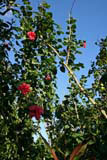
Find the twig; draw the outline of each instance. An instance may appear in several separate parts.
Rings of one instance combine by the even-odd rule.
[[[79,114],[78,113],[77,104],[75,102],[74,100],[74,102],[75,110],[78,122],[79,122],[80,132],[82,133],[81,127],[82,129],[80,122]]]
[[[68,47],[67,51],[66,64],[68,65],[69,58],[70,54],[70,49]]]
[[[59,160],[57,157],[55,152],[53,148],[51,148],[51,147],[47,141],[42,135],[39,131],[39,134],[44,142],[46,144],[50,151],[54,159],[55,160]]]
[[[71,13],[69,13],[69,43],[71,40],[71,30],[70,21]],[[66,64],[68,65],[69,58],[70,54],[70,46],[69,48],[68,46],[67,51]]]
[[[71,7],[70,13],[72,14],[72,12],[74,5],[76,1],[77,0],[74,0]]]
[[[98,104],[88,95],[83,87],[82,87],[77,78],[70,67],[66,64],[67,63],[62,62],[63,64],[69,72],[73,78],[80,89],[80,91],[84,93],[84,94],[89,100],[93,105],[94,105]],[[56,54],[59,58],[60,59],[62,59],[57,50],[49,44],[48,45]],[[107,115],[105,111],[105,110],[102,109],[100,110],[104,117],[107,119]]]
[[[78,112],[76,103],[74,101],[75,110],[78,122],[79,121],[80,121],[79,115]]]

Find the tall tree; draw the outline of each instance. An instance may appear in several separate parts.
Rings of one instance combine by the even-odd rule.
[[[107,156],[106,138],[107,114],[106,115],[107,97],[107,60],[105,56],[107,53],[107,38],[103,39],[99,42],[100,50],[95,62],[92,63],[92,67],[89,71],[88,76],[84,75],[78,80],[74,72],[79,70],[85,66],[80,62],[76,63],[76,54],[82,54],[78,49],[82,47],[86,47],[86,42],[83,40],[77,40],[76,35],[76,20],[70,15],[67,21],[67,28],[65,33],[62,31],[60,26],[54,22],[52,13],[49,11],[50,5],[44,1],[40,4],[35,12],[31,5],[30,0],[22,0],[18,3],[16,0],[6,1],[2,0],[0,3],[0,37],[1,35],[0,44],[0,112],[0,126],[1,130],[0,135],[0,159],[7,160],[11,160],[15,159],[20,160],[26,159],[27,160],[52,160],[50,159],[59,160],[69,160],[80,159],[84,160],[101,159],[105,160]],[[69,93],[64,98],[60,104],[57,92],[57,85],[58,69],[62,72],[68,71],[69,85],[68,89]],[[40,125],[40,121],[44,124],[48,137],[48,141],[41,132]],[[91,88],[86,88],[86,83],[91,75],[95,78]],[[2,17],[4,16],[11,13],[12,18],[10,20]],[[38,137],[35,143],[33,137],[34,133]],[[36,121],[31,121],[33,116]]]

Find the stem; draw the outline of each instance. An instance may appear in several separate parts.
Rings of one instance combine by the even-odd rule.
[[[67,51],[66,64],[67,66],[68,64],[68,62],[70,54],[70,49],[68,47]]]
[[[78,112],[76,103],[74,101],[75,110],[78,122],[79,121],[80,123],[80,120]]]
[[[94,105],[98,104],[88,95],[83,87],[82,87],[77,78],[70,67],[65,63],[63,61],[63,64],[69,72],[70,74],[73,78],[80,89],[80,91],[84,93],[84,94],[89,100],[93,105]],[[56,49],[49,44],[48,45],[56,54],[59,58],[60,60],[61,58],[61,57]],[[106,114],[105,110],[101,109],[100,110],[101,112],[106,119],[107,119],[107,114]]]
[[[82,129],[79,116],[77,106],[77,105],[74,101],[75,110],[78,122],[79,122],[80,131],[82,134],[82,130],[80,129]]]
[[[47,146],[51,153],[54,159],[55,160],[59,160],[57,157],[55,152],[53,148],[51,148],[50,144],[49,144],[45,138],[44,138],[40,132],[39,133],[39,134],[42,139]]]
[[[68,62],[70,54],[70,48],[68,46],[67,51],[66,63],[68,66]],[[72,34],[71,29],[70,23],[69,24],[69,33],[70,31],[69,36],[69,43],[71,40],[71,32]],[[70,19],[71,15],[69,13],[69,21],[71,20]]]

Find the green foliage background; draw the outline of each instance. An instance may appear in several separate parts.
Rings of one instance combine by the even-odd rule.
[[[86,150],[83,150],[78,154],[77,159],[84,160],[91,160],[96,157],[99,160],[106,160],[107,156],[107,122],[106,118],[107,106],[107,37],[103,38],[99,43],[95,44],[99,46],[99,52],[96,58],[96,61],[92,63],[91,68],[88,73],[88,75],[81,75],[79,83],[84,89],[83,91],[80,86],[79,86],[70,72],[68,72],[69,82],[69,94],[64,96],[64,100],[59,104],[59,98],[56,91],[57,89],[57,85],[58,69],[65,74],[65,70],[69,70],[73,72],[74,76],[75,71],[80,71],[84,66],[81,62],[77,63],[75,62],[77,54],[82,54],[79,50],[79,48],[83,47],[83,40],[76,40],[76,21],[71,15],[67,21],[66,37],[61,36],[64,34],[59,25],[54,22],[52,14],[49,10],[50,5],[45,2],[39,5],[37,11],[33,11],[29,0],[22,0],[21,3],[16,3],[16,0],[7,1],[1,0],[0,3],[0,15],[4,15],[11,10],[14,17],[9,21],[4,19],[0,19],[0,98],[0,159],[3,160],[40,160],[44,159],[49,160],[53,159],[53,157],[43,138],[39,134],[40,130],[40,122],[45,124],[50,146],[54,149],[59,160],[69,160],[73,150],[79,143],[86,144]],[[30,120],[28,106],[35,104],[44,107],[44,114],[41,119],[34,123],[31,118]],[[32,92],[24,96],[16,88],[23,82],[30,84],[32,88]],[[30,31],[34,31],[37,35],[37,39],[34,41],[30,41],[26,35]],[[86,84],[90,76],[94,76],[94,80],[91,88],[86,88]],[[48,73],[51,77],[51,81],[46,81],[45,78]],[[40,136],[34,143],[33,136],[35,134]],[[89,97],[95,100],[95,105],[91,102]],[[14,57],[14,63],[10,59],[12,54]],[[2,11],[4,7],[6,11]]]

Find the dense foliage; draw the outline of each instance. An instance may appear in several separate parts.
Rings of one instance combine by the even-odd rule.
[[[50,5],[45,2],[39,4],[36,11],[31,5],[29,0],[23,0],[19,1],[13,0],[1,0],[0,3],[0,77],[0,130],[1,128],[0,137],[0,159],[3,160],[43,160],[97,160],[107,160],[107,101],[107,37],[100,40],[102,41],[96,43],[100,49],[95,61],[93,62],[87,76],[82,74],[79,82],[75,75],[75,71],[79,71],[85,66],[80,62],[76,64],[76,55],[81,54],[79,48],[86,47],[86,41],[76,39],[76,20],[71,15],[67,21],[67,29],[66,33],[62,32],[60,26],[54,22],[52,14],[49,10]],[[67,69],[69,80],[68,95],[64,95],[64,100],[60,103],[60,98],[57,94],[57,79],[59,69],[64,75]],[[40,126],[40,122],[45,125],[45,127],[48,137],[48,141],[41,131]],[[88,80],[93,77],[94,79],[91,88],[86,88]],[[11,19],[6,18],[6,14],[11,14]],[[38,140],[33,139],[34,133]],[[31,117],[36,117],[34,122]]]

